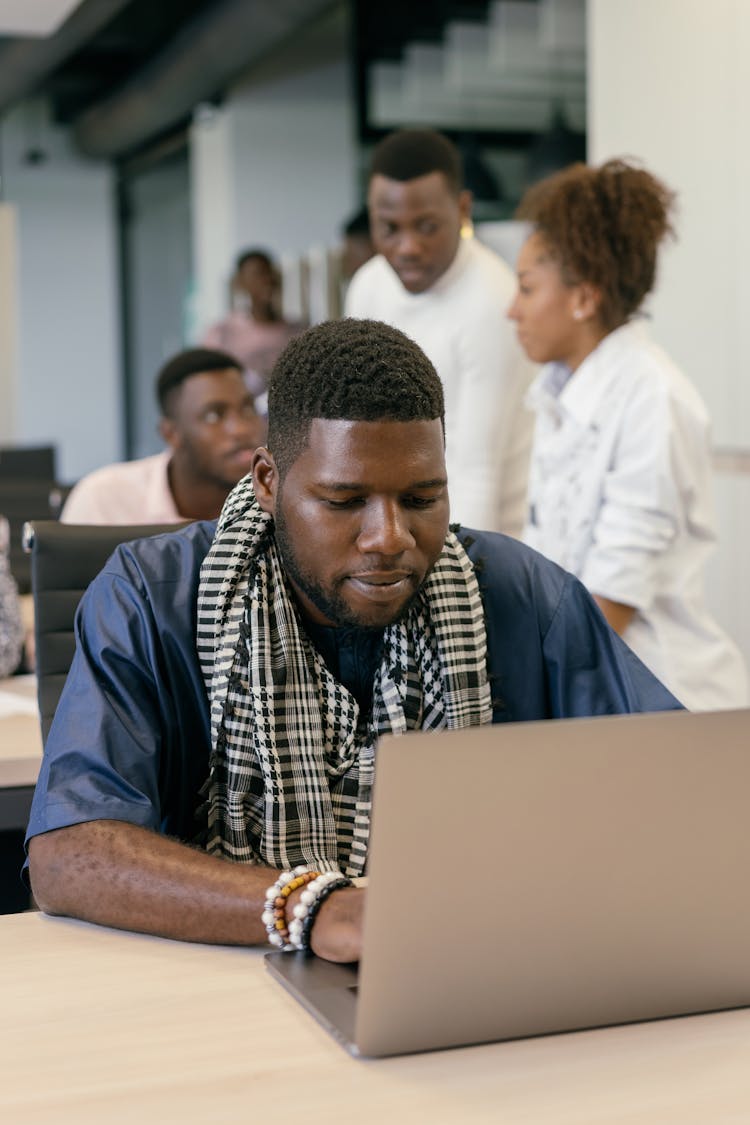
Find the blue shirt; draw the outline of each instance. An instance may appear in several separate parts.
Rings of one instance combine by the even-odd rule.
[[[209,707],[195,647],[196,607],[200,567],[212,541],[215,523],[196,523],[171,533],[119,546],[83,597],[76,618],[77,649],[48,737],[26,837],[81,822],[99,819],[122,820],[188,840],[196,836],[198,795],[206,779],[210,744]],[[523,544],[499,534],[464,531],[459,534],[476,566],[484,602],[494,723],[677,708],[681,706],[610,628],[585,588],[573,577]],[[339,653],[333,629],[315,637],[327,662],[358,698],[379,654],[371,635],[342,629]]]

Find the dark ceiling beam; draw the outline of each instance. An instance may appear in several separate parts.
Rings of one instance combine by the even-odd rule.
[[[74,123],[74,136],[80,151],[92,157],[111,158],[125,154],[185,120],[195,106],[218,95],[246,69],[288,38],[304,34],[304,28],[326,10],[340,5],[341,0],[221,0],[180,29],[161,52],[146,64],[112,95],[83,113]]]
[[[0,45],[0,113],[35,92],[47,77],[62,63],[82,47],[128,4],[130,0],[83,0],[54,34],[46,38],[18,37]]]

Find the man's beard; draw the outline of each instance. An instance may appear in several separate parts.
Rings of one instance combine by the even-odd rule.
[[[276,541],[285,574],[306,596],[327,619],[338,627],[352,627],[381,632],[384,626],[380,625],[375,626],[361,619],[357,614],[333,588],[326,589],[300,566],[292,546],[280,505],[278,503],[274,519]],[[421,584],[394,618],[391,624],[404,619],[407,615],[421,588]]]

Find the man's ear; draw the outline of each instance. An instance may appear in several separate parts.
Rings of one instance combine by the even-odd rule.
[[[471,231],[472,227],[472,211],[473,195],[471,191],[467,189],[463,189],[459,194],[458,199],[459,211],[462,231],[465,230]]]
[[[260,446],[255,450],[251,470],[255,495],[261,509],[270,515],[274,517],[279,484],[279,473],[273,456],[267,448]]]
[[[179,434],[174,420],[168,417],[162,416],[158,423],[159,432],[164,442],[174,449],[179,443]]]

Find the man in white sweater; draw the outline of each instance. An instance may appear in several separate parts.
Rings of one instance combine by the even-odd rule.
[[[402,330],[419,344],[435,365],[444,386],[446,443],[452,518],[469,526],[519,535],[525,519],[527,479],[533,419],[522,403],[533,373],[504,316],[516,290],[513,271],[498,255],[471,237],[471,193],[464,189],[461,155],[448,139],[431,130],[401,130],[386,137],[374,150],[371,164],[368,199],[372,236],[378,254],[356,272],[347,292],[345,311],[348,316],[381,320]]]

